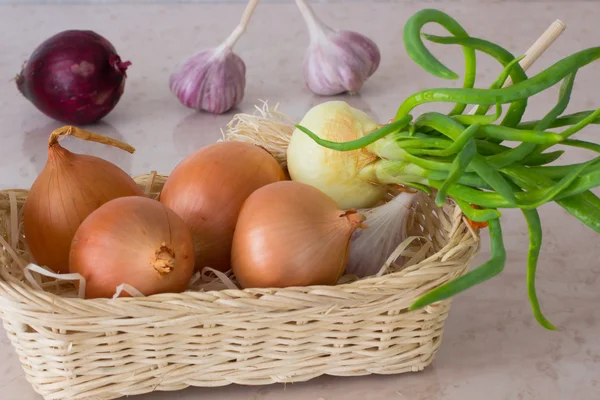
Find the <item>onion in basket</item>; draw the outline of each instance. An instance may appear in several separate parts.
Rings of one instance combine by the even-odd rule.
[[[133,196],[116,199],[108,202],[89,215],[79,228],[74,236],[70,252],[69,267],[71,273],[78,273],[86,279],[86,298],[112,297],[121,284],[129,285],[144,295],[181,292],[186,289],[194,270],[193,246],[190,230],[176,213],[157,201],[142,196]]]
[[[191,229],[195,250],[196,267],[201,269],[207,266],[222,271],[227,271],[230,267],[231,244],[238,215],[243,203],[252,192],[265,185],[285,179],[284,171],[275,159],[265,150],[252,144],[239,142],[220,142],[200,149],[183,160],[172,172],[166,181],[159,200],[178,214]]]
[[[342,275],[347,265],[349,243],[352,233],[363,223],[363,217],[353,211],[341,211],[335,201],[327,195],[314,187],[294,181],[282,181],[262,187],[250,195],[242,207],[235,230],[232,249],[232,269],[240,285],[245,288],[254,287],[281,287],[335,284]]]
[[[24,231],[30,251],[38,264],[44,265],[57,272],[68,272],[69,248],[74,234],[79,226],[90,213],[108,201],[120,197],[137,195],[142,196],[143,192],[129,175],[114,164],[95,156],[75,154],[62,147],[58,142],[61,135],[69,135],[80,139],[92,141],[114,146],[133,153],[134,148],[117,140],[71,126],[65,126],[52,132],[48,145],[48,160],[43,170],[33,183],[24,206],[23,217]]]

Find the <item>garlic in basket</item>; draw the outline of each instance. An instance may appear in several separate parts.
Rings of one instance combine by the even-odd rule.
[[[306,0],[296,0],[296,4],[302,14],[308,28],[310,37],[310,44],[305,54],[303,66],[305,81],[309,89],[317,95],[334,95],[346,92],[354,93],[359,91],[363,84],[378,68],[381,56],[377,45],[370,39],[363,35],[353,31],[335,30],[326,25],[318,19]]]
[[[193,55],[180,64],[170,77],[169,84],[171,90],[183,105],[198,110],[202,110],[217,114],[224,113],[237,105],[243,100],[246,82],[245,74],[246,70],[245,64],[239,56],[233,52],[233,47],[245,31],[251,17],[257,5],[259,0],[250,0],[245,10],[240,23],[225,41],[218,47],[201,51]]]
[[[402,191],[385,204],[372,208],[359,211],[365,218],[366,229],[359,229],[354,232],[351,238],[349,260],[345,273],[355,275],[360,278],[377,274],[399,245],[407,238],[406,221],[411,206],[416,198],[416,193]],[[394,261],[398,259],[398,255]]]

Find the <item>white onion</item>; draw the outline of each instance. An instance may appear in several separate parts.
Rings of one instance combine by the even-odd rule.
[[[389,189],[384,185],[374,184],[359,175],[365,166],[378,159],[376,155],[367,150],[339,151],[326,148],[318,144],[306,134],[297,129],[293,133],[287,149],[287,164],[290,175],[293,180],[315,187],[334,199],[340,209],[346,210],[354,208],[361,208],[372,207],[382,199]],[[310,130],[323,139],[336,142],[346,142],[360,138],[380,127],[366,113],[351,107],[343,101],[330,101],[318,105],[309,110],[299,124]]]

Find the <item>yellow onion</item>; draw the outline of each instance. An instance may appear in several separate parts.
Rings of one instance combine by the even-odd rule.
[[[115,199],[106,203],[89,215],[76,232],[70,250],[69,269],[70,273],[78,273],[86,279],[85,298],[105,298],[112,297],[120,285],[128,285],[147,296],[160,293],[178,293],[186,289],[193,273],[194,267],[192,238],[189,229],[177,214],[159,202],[145,197],[134,196]],[[127,296],[126,292],[119,296]]]
[[[207,266],[222,271],[230,269],[230,256],[232,239],[238,215],[243,203],[249,195],[257,189],[271,183],[285,179],[285,173],[276,160],[265,150],[252,144],[232,141],[233,142],[221,142],[201,148],[182,161],[169,176],[160,195],[160,201],[173,210],[184,220],[191,230],[194,242],[196,267],[200,269]]]
[[[232,269],[240,285],[245,288],[254,287],[281,287],[335,284],[343,274],[347,264],[350,238],[353,232],[362,225],[363,217],[352,210],[341,211],[334,200],[319,190],[309,185],[293,181],[284,181],[271,184],[255,191],[245,202],[240,213],[234,235],[232,251]]]
[[[68,271],[69,248],[76,230],[88,215],[102,205],[113,199],[126,196],[143,195],[142,191],[131,177],[116,165],[95,156],[76,154],[64,149],[58,142],[59,138],[64,135],[114,146],[132,153],[136,150],[127,144],[101,135],[71,126],[65,126],[52,132],[49,139],[47,164],[32,185],[25,203],[23,217],[24,231],[29,249],[38,264],[47,266],[56,272],[62,273]]]

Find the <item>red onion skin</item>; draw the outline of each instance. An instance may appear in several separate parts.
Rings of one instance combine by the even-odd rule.
[[[123,94],[126,77],[126,70],[131,62],[123,62],[110,42],[93,31],[68,30],[59,33],[47,39],[36,48],[16,79],[18,90],[38,109],[51,118],[68,124],[77,125],[91,124],[103,118],[114,108]]]

